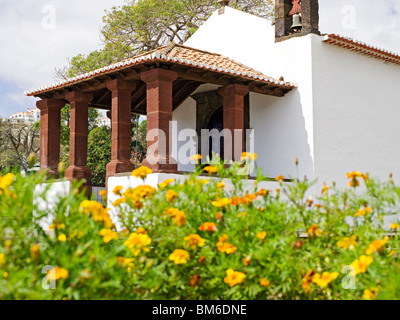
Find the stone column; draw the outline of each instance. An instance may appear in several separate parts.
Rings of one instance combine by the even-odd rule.
[[[282,37],[287,36],[291,33],[292,17],[288,15],[292,8],[293,7],[292,0],[276,0],[275,3],[275,38],[278,39]]]
[[[248,94],[249,90],[248,86],[236,84],[232,84],[218,89],[219,93],[223,98],[223,117],[224,129],[229,129],[224,132],[224,147],[226,151],[228,146],[226,143],[230,138],[232,141],[232,150],[231,154],[224,152],[224,156],[225,160],[230,160],[239,161],[242,153],[245,149],[244,133],[244,96]],[[227,135],[231,135],[228,139]]]
[[[142,164],[150,168],[155,172],[172,173],[177,173],[177,165],[175,160],[170,157],[170,138],[169,125],[172,120],[173,83],[178,77],[177,72],[157,68],[147,71],[141,73],[141,80],[145,82],[147,86],[147,130],[148,134],[147,149],[147,156]]]
[[[319,28],[319,5],[318,0],[302,0],[301,2],[302,14],[302,22],[303,26],[301,32],[303,34],[307,34],[312,33],[320,35]]]
[[[136,87],[136,83],[117,79],[107,82],[107,87],[112,93],[111,119],[112,125],[112,135],[111,139],[112,143],[111,152],[111,161],[107,164],[106,171],[106,186],[109,178],[117,173],[130,172],[134,169],[134,165],[130,162],[131,154],[130,146],[131,142],[131,93]]]
[[[70,92],[66,94],[66,98],[70,103],[70,164],[66,171],[65,176],[69,181],[86,179],[85,188],[86,186],[87,195],[90,196],[92,191],[91,182],[92,175],[90,170],[87,166],[88,131],[88,114],[89,104],[93,98],[92,94],[76,92]]]
[[[40,110],[41,117],[40,126],[40,168],[43,170],[48,170],[48,174],[57,178],[58,176],[58,167],[60,155],[60,137],[61,115],[61,110],[65,105],[65,100],[47,99],[43,100],[37,101],[36,105]]]

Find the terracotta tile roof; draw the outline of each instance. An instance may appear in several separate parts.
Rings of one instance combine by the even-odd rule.
[[[89,80],[103,74],[108,74],[148,62],[155,61],[159,61],[172,62],[176,64],[184,65],[226,74],[232,75],[242,79],[255,81],[263,83],[272,84],[287,90],[297,87],[297,85],[289,82],[281,81],[265,75],[260,72],[253,69],[220,54],[212,53],[181,45],[175,44],[170,44],[131,58],[78,76],[43,87],[38,88],[33,90],[25,91],[26,95],[31,96]]]
[[[363,42],[355,40],[335,34],[325,34],[323,42],[331,44],[356,52],[370,56],[374,58],[382,60],[396,64],[400,64],[400,55],[396,53],[383,49],[373,46],[367,44]]]

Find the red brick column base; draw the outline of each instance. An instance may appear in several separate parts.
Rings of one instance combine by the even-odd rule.
[[[60,155],[60,137],[61,115],[61,110],[65,105],[65,100],[47,99],[37,101],[36,105],[41,110],[40,133],[40,166],[41,170],[48,170],[48,174],[58,179],[58,167]]]

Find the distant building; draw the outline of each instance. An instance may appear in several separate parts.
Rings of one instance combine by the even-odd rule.
[[[111,127],[111,120],[108,118],[100,118],[102,119],[97,119],[96,122],[97,125],[100,126],[106,126]]]
[[[14,123],[26,122],[29,123],[34,123],[40,120],[40,110],[37,108],[31,108],[24,112],[19,112],[11,115],[10,118],[11,122]]]

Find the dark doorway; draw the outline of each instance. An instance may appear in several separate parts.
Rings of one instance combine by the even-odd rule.
[[[223,122],[223,107],[221,107],[215,111],[212,115],[207,126],[207,130],[217,129],[219,133],[224,129]],[[224,157],[224,140],[222,136],[218,139],[220,139],[219,150],[214,149],[214,153],[218,153],[222,160]],[[212,157],[212,150],[213,152],[212,143],[212,138],[210,135],[209,140],[209,154],[210,160]]]

